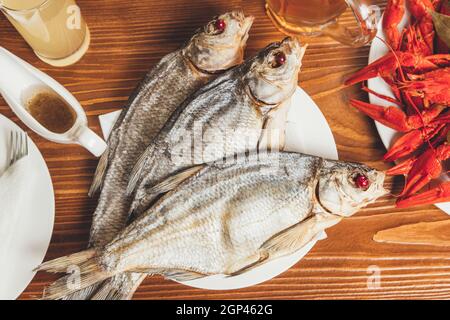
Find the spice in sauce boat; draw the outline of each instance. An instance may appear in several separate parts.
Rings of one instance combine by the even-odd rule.
[[[24,61],[0,46],[0,93],[17,116],[33,131],[47,139],[59,143],[67,144],[74,143],[84,147],[96,156],[100,156],[106,148],[106,144],[102,138],[88,128],[87,117],[82,107],[75,97],[64,87],[52,78]]]

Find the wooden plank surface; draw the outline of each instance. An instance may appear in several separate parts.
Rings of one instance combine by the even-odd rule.
[[[376,232],[409,224],[447,220],[448,216],[431,205],[410,209],[395,209],[393,196],[388,196],[328,230],[328,239],[319,242],[307,256],[288,271],[268,282],[246,289],[231,291],[209,291],[190,288],[159,277],[148,278],[135,295],[135,299],[189,299],[244,298],[249,299],[280,298],[299,299],[450,298],[450,253],[447,246],[382,242],[373,241]],[[73,66],[61,69],[51,67],[39,61],[6,19],[0,17],[0,44],[52,76],[63,84],[80,100],[88,115],[90,127],[99,133],[98,115],[120,109],[133,89],[146,72],[163,56],[179,47],[197,27],[209,20],[211,16],[232,9],[240,8],[256,17],[248,42],[247,57],[270,42],[281,39],[283,35],[277,31],[265,14],[262,0],[208,0],[198,1],[176,0],[129,1],[109,0],[78,0],[92,34],[92,43],[88,53],[81,61]],[[367,96],[360,91],[358,86],[347,88],[343,86],[343,79],[366,64],[370,47],[350,48],[323,37],[308,40],[309,46],[300,76],[300,84],[318,104],[330,125],[337,143],[340,158],[344,160],[359,161],[383,170],[391,166],[380,160],[385,150],[371,120],[348,106],[348,97],[353,96],[366,100]],[[46,260],[85,249],[87,243],[92,214],[96,205],[96,199],[91,199],[86,195],[98,161],[81,147],[61,145],[47,141],[27,130],[44,155],[53,180],[56,198],[56,216],[54,232]],[[40,297],[45,285],[56,279],[53,275],[39,273],[21,296],[22,300]],[[0,99],[0,112],[25,128],[13,114],[4,101]],[[402,181],[389,179],[387,185],[392,187],[393,195],[399,192]],[[381,275],[380,285],[370,285],[373,273]],[[432,228],[439,232],[445,228]]]

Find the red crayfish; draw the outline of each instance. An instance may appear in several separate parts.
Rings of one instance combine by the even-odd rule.
[[[441,176],[445,166],[443,162],[450,157],[450,90],[450,56],[448,48],[435,32],[431,11],[436,11],[450,16],[450,0],[388,0],[382,24],[387,42],[392,49],[389,53],[351,76],[345,83],[351,85],[379,76],[383,78],[392,89],[395,99],[374,92],[363,85],[363,90],[388,101],[392,106],[384,107],[353,99],[349,103],[376,121],[405,134],[395,141],[383,158],[387,161],[402,161],[386,172],[390,175],[406,175],[405,185],[397,201],[397,206],[401,207],[450,201],[450,182],[441,182],[438,186],[426,191],[420,191],[433,180]],[[410,24],[402,31],[397,30],[405,12],[405,5],[408,5],[411,18]]]

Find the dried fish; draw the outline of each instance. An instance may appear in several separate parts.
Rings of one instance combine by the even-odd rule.
[[[293,153],[273,153],[269,155],[254,154],[239,157],[240,161],[233,163],[221,161],[189,169],[189,175],[182,172],[169,178],[169,182],[164,182],[154,187],[154,191],[167,193],[142,215],[128,226],[111,242],[101,249],[93,249],[44,263],[37,269],[52,272],[66,272],[68,266],[75,264],[80,267],[80,286],[85,287],[125,272],[161,274],[171,279],[184,280],[199,278],[217,274],[232,275],[243,273],[262,263],[294,252],[300,249],[320,232],[349,216],[387,192],[383,187],[385,174],[361,164],[326,160],[317,157]],[[69,275],[60,279],[47,289],[45,298],[56,299],[71,293],[74,289],[66,285]],[[366,183],[360,184],[363,176]]]
[[[134,198],[131,210],[134,216],[140,215],[156,198],[157,194],[150,191],[148,187],[155,184],[168,175],[196,163],[202,163],[215,160],[221,157],[257,148],[258,142],[262,138],[263,127],[270,124],[278,113],[285,113],[290,104],[290,98],[297,86],[298,74],[305,49],[295,39],[287,38],[281,42],[273,43],[263,50],[258,55],[241,66],[229,71],[197,92],[193,97],[180,106],[160,133],[147,149],[136,166],[135,174],[131,178],[131,185],[143,175],[141,183]],[[122,274],[113,278],[94,295],[92,299],[128,299],[143,279],[141,275]]]
[[[234,11],[217,16],[204,27],[198,30],[183,48],[167,55],[149,72],[141,84],[129,99],[127,108],[123,110],[108,140],[108,148],[100,160],[90,193],[93,194],[97,189],[102,188],[98,205],[94,214],[90,238],[90,247],[102,246],[112,240],[115,235],[125,226],[128,215],[131,199],[123,192],[126,188],[131,170],[133,166],[146,147],[162,128],[170,116],[183,101],[203,85],[224,71],[242,62],[244,49],[248,37],[248,33],[253,21],[253,17],[245,17],[241,11]],[[96,288],[89,289],[67,298],[72,299],[84,299],[92,294]]]
[[[151,204],[155,197],[148,189],[172,173],[196,164],[208,162],[257,148],[264,128],[267,124],[285,104],[289,103],[292,95],[297,87],[298,75],[305,50],[298,41],[292,38],[287,38],[280,42],[274,43],[266,47],[254,58],[224,74],[204,87],[177,109],[175,113],[138,161],[130,177],[128,193],[136,191],[132,206],[133,213],[138,215]]]

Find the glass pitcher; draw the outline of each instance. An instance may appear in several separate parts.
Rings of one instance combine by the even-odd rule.
[[[344,44],[356,47],[364,45],[368,43],[375,37],[377,30],[377,26],[380,16],[380,8],[374,5],[368,5],[362,1],[356,0],[266,0],[266,9],[269,16],[277,27],[283,32],[289,35],[314,36],[325,34]],[[352,12],[354,17],[352,26],[344,13],[349,9]]]
[[[90,35],[89,30],[79,8],[74,0],[0,0],[0,9],[17,30],[32,48],[38,57],[45,62],[54,66],[65,66],[70,65],[78,61],[87,52],[90,42]]]

